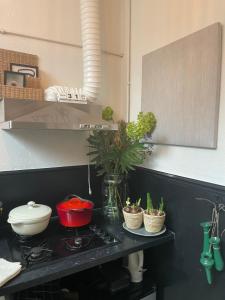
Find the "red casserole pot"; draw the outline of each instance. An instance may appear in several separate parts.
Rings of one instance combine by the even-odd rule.
[[[63,226],[68,227],[80,227],[86,225],[90,223],[92,218],[94,203],[88,200],[86,200],[82,199],[75,195],[68,195],[64,201],[59,203],[56,207],[60,222]]]

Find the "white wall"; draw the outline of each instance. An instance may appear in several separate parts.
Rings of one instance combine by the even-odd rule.
[[[87,163],[86,150],[86,134],[81,132],[25,131],[21,131],[14,133],[0,132],[0,171],[7,170],[37,168],[83,164]],[[79,0],[9,0],[0,0],[0,28],[9,31],[40,37],[58,40],[71,43],[81,44],[80,27]],[[39,64],[43,87],[56,84],[77,87],[82,87],[82,49],[59,45],[45,42],[7,35],[0,35],[0,48],[16,50],[39,55]],[[126,112],[126,103],[124,99],[124,66],[127,59],[103,54],[102,60],[103,66],[103,83],[99,102],[105,105],[111,105],[116,111],[117,118],[123,117]],[[102,37],[102,49],[119,53],[123,53],[125,44],[124,17],[124,1],[118,0],[100,0]]]
[[[141,76],[142,72],[141,67],[143,55],[172,42],[189,34],[216,22],[221,22],[223,26],[225,23],[225,0],[132,0],[131,36],[131,119],[135,119],[138,111],[141,109]],[[221,93],[219,123],[218,146],[216,150],[201,149],[170,146],[155,146],[153,156],[145,163],[145,167],[165,172],[219,184],[225,185],[225,58],[225,39],[223,39],[223,55],[222,62]]]

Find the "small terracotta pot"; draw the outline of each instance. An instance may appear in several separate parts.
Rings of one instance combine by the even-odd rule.
[[[165,213],[162,215],[150,215],[148,214],[144,211],[143,215],[144,219],[144,223],[145,229],[146,231],[152,233],[156,233],[161,231],[164,225],[165,219]]]
[[[132,229],[139,229],[141,226],[143,222],[143,209],[141,212],[137,213],[130,213],[126,212],[123,208],[123,214],[127,228]]]

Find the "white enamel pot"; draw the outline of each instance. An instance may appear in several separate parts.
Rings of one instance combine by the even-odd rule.
[[[32,236],[40,233],[46,229],[49,223],[52,211],[50,207],[30,201],[25,205],[17,207],[10,211],[9,216],[7,222],[11,224],[13,231],[20,235],[25,236]]]

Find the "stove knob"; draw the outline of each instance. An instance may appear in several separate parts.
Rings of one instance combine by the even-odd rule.
[[[103,239],[105,238],[106,235],[107,237],[107,233],[105,231],[101,231],[103,232],[99,234],[99,237]]]
[[[114,241],[114,237],[110,235],[106,235],[103,239],[107,244],[112,243]]]
[[[95,235],[101,236],[104,232],[101,228],[97,228],[95,232],[97,234]]]
[[[91,224],[89,227],[90,230],[94,232],[96,231],[97,227],[95,224]]]

